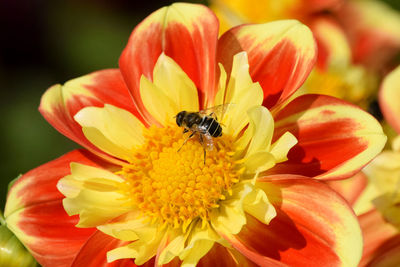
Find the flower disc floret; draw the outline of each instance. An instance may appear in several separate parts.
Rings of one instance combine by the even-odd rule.
[[[225,199],[232,194],[232,186],[239,181],[239,177],[243,169],[239,169],[233,158],[233,139],[228,135],[213,139],[213,150],[206,150],[206,158],[204,163],[203,147],[199,140],[197,135],[190,139],[182,146],[189,133],[183,135],[182,128],[175,126],[169,126],[164,128],[152,127],[146,130],[144,134],[146,140],[145,144],[133,153],[131,164],[127,165],[118,173],[126,179],[127,193],[137,207],[148,217],[164,226],[167,224],[176,228],[183,225],[184,230],[194,218],[200,218],[205,224],[209,221],[211,209],[219,207],[219,201]]]

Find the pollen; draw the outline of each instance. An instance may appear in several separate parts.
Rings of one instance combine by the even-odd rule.
[[[184,232],[193,220],[201,220],[203,226],[208,224],[211,211],[219,207],[220,201],[226,199],[232,192],[232,186],[239,181],[242,172],[233,158],[233,138],[227,135],[213,139],[212,150],[206,150],[206,157],[204,162],[204,151],[197,135],[188,140],[184,145],[182,145],[190,133],[182,134],[182,128],[175,126],[171,126],[163,128],[158,128],[153,126],[146,130],[144,134],[146,140],[144,145],[133,153],[131,164],[124,166],[119,173],[126,181],[126,191],[134,205],[139,208],[142,214],[154,223],[157,222],[163,226],[181,227]]]

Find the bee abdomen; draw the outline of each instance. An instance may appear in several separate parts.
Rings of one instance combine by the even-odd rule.
[[[209,134],[213,137],[218,137],[222,135],[222,128],[218,122],[213,118],[209,117],[208,119],[207,117],[203,123],[204,127],[208,130],[206,130],[208,134]]]

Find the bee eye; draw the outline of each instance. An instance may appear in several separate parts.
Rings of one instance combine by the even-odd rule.
[[[184,115],[184,111],[180,112],[176,115],[176,124],[179,126],[181,126],[183,121]]]
[[[176,117],[176,124],[179,126],[181,126],[181,121],[179,117]]]

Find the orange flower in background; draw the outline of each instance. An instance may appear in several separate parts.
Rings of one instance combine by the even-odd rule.
[[[318,265],[356,265],[361,257],[361,233],[356,217],[343,199],[321,181],[347,178],[357,172],[381,151],[386,141],[380,125],[373,117],[351,104],[329,96],[304,95],[289,101],[308,76],[316,60],[316,45],[311,31],[298,21],[288,20],[256,25],[244,25],[231,29],[218,39],[218,21],[213,13],[205,6],[179,3],[157,10],[135,28],[120,58],[120,68],[99,71],[50,88],[42,97],[40,112],[56,129],[85,148],[71,152],[22,176],[10,189],[5,212],[6,225],[24,244],[42,266],[133,266],[137,265],[206,266],[270,266],[307,266],[311,262]],[[180,111],[196,112],[223,106],[230,106],[216,117],[209,112],[205,116],[222,127],[222,136],[212,137],[198,128],[188,127],[187,132],[177,125],[176,116]],[[212,145],[206,151],[204,138],[211,139]]]
[[[361,64],[374,71],[378,71],[382,75],[387,73],[393,67],[393,57],[397,55],[400,51],[400,13],[387,5],[381,1],[373,0],[353,0],[349,1],[345,1],[336,12],[336,16],[344,28],[351,47],[354,63]]]
[[[400,264],[400,191],[400,136],[397,136],[392,142],[392,148],[384,151],[373,160],[364,170],[370,183],[369,187],[368,198],[372,200],[373,208],[360,216],[360,221],[363,231],[365,241],[362,265],[374,264],[377,266],[396,266]],[[399,107],[400,93],[400,67],[398,67],[389,74],[385,78],[380,89],[379,98],[380,104],[384,117],[393,128],[400,134],[400,111]]]
[[[400,200],[400,137],[398,136],[392,140],[392,146],[386,149],[364,168],[363,172],[352,178],[345,181],[330,182],[330,184],[336,191],[340,192],[353,207],[358,216],[363,233],[364,243],[363,256],[359,266],[399,266],[400,262],[400,210],[399,206]],[[399,135],[400,131],[400,112],[398,103],[400,99],[400,66],[385,77],[380,89],[379,98],[380,104],[384,117]]]
[[[265,22],[277,19],[287,19],[296,18],[310,27],[314,34],[318,45],[318,59],[316,67],[302,89],[302,93],[312,93],[325,94],[348,100],[365,108],[376,98],[378,87],[378,81],[387,69],[394,55],[400,51],[400,14],[378,1],[372,0],[365,1],[349,0],[332,0],[320,1],[300,0],[278,1],[259,1],[255,3],[239,0],[233,1],[213,0],[211,6],[222,22],[221,32],[235,25],[244,23]]]

